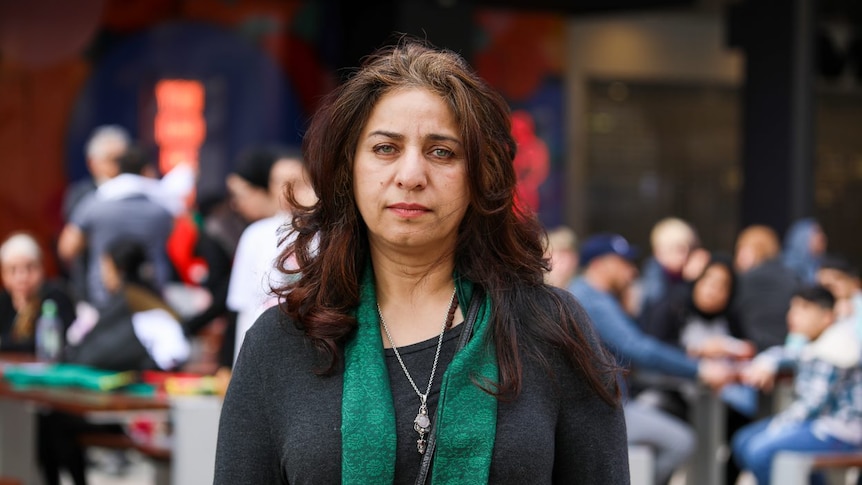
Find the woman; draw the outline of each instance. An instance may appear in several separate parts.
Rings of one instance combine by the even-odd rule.
[[[681,347],[693,356],[712,358],[750,358],[754,352],[753,346],[731,336],[737,333],[729,317],[730,309],[735,287],[735,277],[731,260],[721,255],[713,255],[699,276],[690,284],[679,287],[665,298],[654,310],[648,321],[649,325],[647,332],[664,341]]]
[[[174,370],[189,357],[190,347],[177,317],[155,290],[155,273],[145,247],[135,240],[120,239],[110,243],[100,261],[101,279],[110,296],[91,329],[82,330],[73,326],[73,333],[86,332],[80,342],[66,348],[65,362],[118,371]],[[79,444],[79,437],[86,434],[125,433],[121,425],[109,423],[94,423],[81,416],[60,411],[50,411],[39,416],[39,459],[44,482],[49,485],[60,484],[60,471],[66,469],[75,485],[86,485],[87,462],[84,447]],[[120,455],[121,467],[125,464],[125,457]]]
[[[300,277],[279,291],[284,304],[263,314],[249,332],[238,359],[221,413],[215,483],[417,483],[430,476],[433,483],[628,483],[627,447],[615,371],[600,348],[585,314],[571,297],[542,283],[546,266],[538,222],[514,205],[515,177],[512,164],[515,152],[507,105],[454,54],[408,41],[372,55],[352,78],[333,92],[317,112],[304,139],[304,153],[319,202],[296,212],[292,226],[297,238],[280,256],[280,269]],[[288,259],[295,256],[300,270],[286,271]]]
[[[26,233],[16,233],[5,240],[0,248],[0,272],[2,279],[3,288],[0,292],[0,352],[19,352],[33,354],[35,350],[35,337],[36,323],[42,312],[43,304],[46,300],[52,300],[57,306],[57,314],[63,323],[64,330],[71,324],[75,317],[74,307],[69,297],[58,284],[45,280],[42,252],[36,240]]]
[[[155,288],[154,269],[144,246],[137,241],[121,239],[110,244],[100,260],[102,281],[110,296],[92,329],[88,330],[80,342],[67,348],[67,361],[109,370],[175,370],[189,358],[190,346],[184,334],[179,318],[163,299]]]
[[[821,259],[827,250],[828,238],[817,220],[813,218],[802,218],[792,223],[785,235],[782,256],[782,260],[786,266],[795,272],[803,284],[812,284],[816,282],[816,274]]]

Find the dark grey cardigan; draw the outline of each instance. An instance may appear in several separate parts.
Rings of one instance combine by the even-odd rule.
[[[328,484],[341,482],[341,410],[342,380],[340,372],[330,377],[318,377],[312,370],[322,362],[312,346],[281,311],[274,307],[262,315],[247,335],[234,372],[221,415],[214,484]],[[524,359],[522,392],[516,400],[499,402],[496,435],[490,474],[490,483],[551,483],[612,485],[629,483],[626,433],[622,409],[603,402],[559,355],[550,355],[554,377],[532,359]],[[419,404],[391,350],[386,350],[396,414],[398,441],[395,483],[414,483],[420,459],[415,446],[416,435],[411,424]],[[436,338],[400,349],[406,365],[424,392],[436,348]],[[435,412],[440,379],[453,354],[460,325],[447,332],[429,408]],[[583,329],[593,337],[591,325],[575,299],[566,292],[557,292],[576,310]]]

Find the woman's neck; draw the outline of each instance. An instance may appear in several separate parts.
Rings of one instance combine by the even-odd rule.
[[[450,295],[454,287],[453,277],[454,261],[451,256],[443,260],[430,263],[403,258],[393,258],[385,253],[379,252],[372,252],[372,264],[374,269],[376,290],[378,301],[382,306],[390,300],[395,299],[402,302],[411,302],[417,300],[425,300],[440,294]]]
[[[447,315],[455,288],[453,277],[454,260],[450,257],[433,264],[419,263],[409,259],[393,259],[386,254],[372,251],[372,263],[375,274],[375,288],[380,314],[395,345],[399,347],[423,341],[439,335],[442,323]],[[390,342],[384,338],[383,347],[390,347]],[[454,324],[459,324],[461,319],[455,318]]]

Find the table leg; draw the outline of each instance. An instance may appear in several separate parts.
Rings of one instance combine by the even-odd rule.
[[[191,485],[204,484],[208,485],[213,484],[218,426],[222,403],[221,398],[210,396],[195,396],[173,398],[171,404],[172,430],[172,448],[171,481],[174,485]]]
[[[724,485],[724,462],[720,459],[719,454],[725,439],[726,411],[720,398],[707,388],[699,388],[695,399],[693,411],[693,419],[698,442],[691,469],[687,481],[690,485]]]
[[[32,403],[21,401],[0,399],[0,475],[20,480],[24,485],[36,485],[41,483],[36,460],[36,406]]]

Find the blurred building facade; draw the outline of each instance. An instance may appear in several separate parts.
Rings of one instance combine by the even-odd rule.
[[[821,220],[834,248],[862,261],[855,228],[862,219],[862,138],[857,133],[862,123],[862,17],[852,1],[779,0],[503,1],[422,0],[370,2],[323,0],[87,0],[75,1],[0,2],[0,221],[0,238],[21,228],[36,233],[46,249],[52,248],[60,227],[59,207],[66,184],[86,175],[84,144],[93,127],[109,123],[123,125],[169,169],[176,160],[194,158],[202,169],[198,193],[219,193],[239,151],[258,143],[297,144],[318,100],[375,48],[406,32],[460,52],[508,99],[517,117],[522,156],[517,161],[521,196],[549,227],[565,223],[584,233],[611,229],[646,247],[650,226],[662,216],[677,215],[695,223],[707,248],[729,249],[742,225],[765,222],[782,232],[794,218],[811,215]]]

